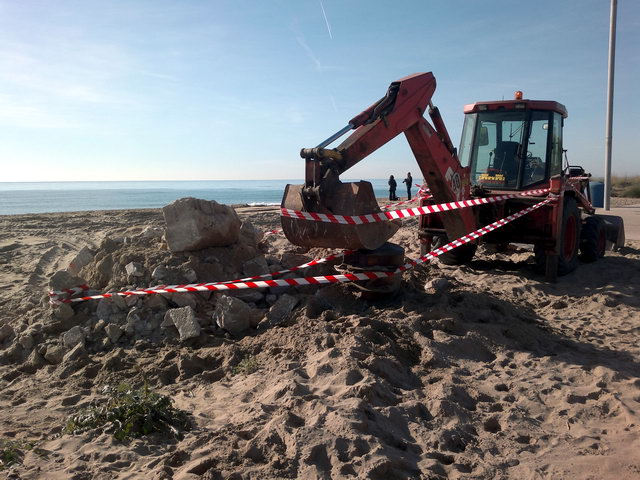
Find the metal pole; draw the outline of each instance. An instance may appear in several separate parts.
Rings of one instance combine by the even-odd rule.
[[[617,0],[611,0],[610,24],[609,47],[608,70],[608,93],[606,119],[605,142],[605,167],[604,190],[604,207],[605,211],[610,211],[611,179],[611,161],[612,139],[613,100],[614,94],[615,49],[616,35]]]

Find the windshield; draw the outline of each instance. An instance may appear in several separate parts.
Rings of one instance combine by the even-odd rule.
[[[520,160],[522,152],[526,152],[523,143],[526,131],[526,112],[493,112],[479,112],[475,127],[475,147],[468,153],[471,170],[471,182],[489,187],[510,188],[517,188],[520,169]]]

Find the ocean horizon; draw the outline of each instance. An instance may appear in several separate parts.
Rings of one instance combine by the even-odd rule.
[[[0,215],[65,212],[79,211],[160,208],[179,198],[194,197],[229,205],[280,205],[286,184],[303,184],[303,179],[283,180],[206,180],[178,181],[94,181],[34,182],[0,182]],[[364,179],[372,183],[377,197],[388,197],[387,179]],[[402,197],[405,189],[398,188],[398,193]],[[343,179],[345,182],[358,180]]]

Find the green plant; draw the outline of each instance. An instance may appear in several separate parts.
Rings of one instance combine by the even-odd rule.
[[[0,471],[1,471],[13,465],[22,463],[25,452],[33,450],[40,455],[45,455],[43,450],[36,448],[36,443],[22,440],[9,440],[0,438]]]
[[[257,359],[252,355],[246,355],[233,369],[233,374],[236,375],[241,374],[248,375],[258,370],[259,366]]]
[[[117,387],[107,386],[103,391],[107,396],[106,400],[92,404],[69,417],[62,433],[70,434],[79,433],[98,428],[102,428],[104,432],[112,433],[115,438],[120,441],[131,438],[136,438],[156,432],[168,432],[178,439],[183,435],[180,431],[189,429],[190,423],[187,413],[173,407],[172,401],[169,397],[152,392],[145,381],[144,386],[138,389],[132,389],[128,384],[121,384]]]

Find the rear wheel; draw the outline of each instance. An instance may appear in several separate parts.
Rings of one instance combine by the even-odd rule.
[[[566,275],[576,269],[578,261],[578,255],[580,240],[580,234],[581,220],[580,211],[574,198],[565,196],[564,200],[563,215],[561,226],[561,234],[560,249],[557,261],[557,272],[558,276]],[[536,263],[540,269],[545,269],[547,261],[547,256],[544,245],[536,245],[535,250]]]
[[[580,250],[585,261],[590,262],[596,261],[598,259],[604,257],[606,248],[606,236],[605,225],[601,218],[594,216],[589,216],[586,219],[582,229],[581,236]]]
[[[439,256],[438,259],[447,265],[460,265],[469,263],[473,259],[478,245],[469,243],[460,246]],[[443,246],[449,243],[448,237],[444,235],[434,235],[432,242],[432,250]]]

